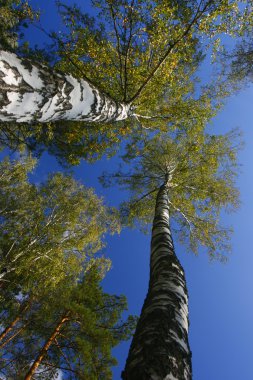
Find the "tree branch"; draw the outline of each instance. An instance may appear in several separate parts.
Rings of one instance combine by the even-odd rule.
[[[113,20],[113,24],[116,37],[117,43],[117,50],[120,66],[120,81],[122,90],[125,92],[122,75],[123,69],[122,61],[121,57],[122,57],[120,49],[120,37],[119,35],[117,26],[115,13],[113,7],[111,3],[110,6],[110,12]]]
[[[196,23],[205,11],[207,8],[209,4],[213,2],[213,0],[209,0],[206,4],[202,10],[200,12],[200,9],[202,1],[201,1],[193,18],[185,30],[173,43],[169,44],[169,46],[167,50],[161,58],[157,64],[142,84],[137,91],[133,97],[126,101],[130,105],[142,92],[152,79],[165,61],[174,48],[188,35],[191,30],[192,26]]]
[[[192,228],[192,224],[185,214],[180,210],[182,209],[177,208],[169,199],[168,201],[174,209],[180,213],[184,218],[189,226],[190,232],[191,233],[193,234]]]
[[[131,5],[130,4],[131,9],[129,17],[130,17],[129,24],[129,36],[128,41],[126,46],[126,50],[124,53],[125,57],[124,64],[124,96],[123,101],[126,102],[127,100],[127,90],[128,80],[127,65],[128,55],[132,38],[133,35],[132,32],[133,21],[132,16],[134,4],[134,0],[132,0]]]

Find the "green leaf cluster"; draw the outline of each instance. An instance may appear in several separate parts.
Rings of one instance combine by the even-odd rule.
[[[28,2],[23,0],[0,0],[0,45],[1,49],[11,50],[15,50],[19,44],[19,40],[22,36],[21,29],[28,26],[29,22],[38,18],[38,13],[34,12]]]
[[[24,284],[34,283],[34,276],[38,277],[36,283],[47,287],[54,286],[68,273],[82,273],[82,263],[105,245],[103,237],[106,232],[114,232],[119,231],[116,211],[103,205],[103,201],[96,196],[93,191],[78,183],[70,176],[59,173],[50,176],[43,184],[35,185],[28,180],[28,174],[35,160],[24,157],[23,161],[12,162],[7,159],[0,164],[0,180],[1,184],[0,197],[1,220],[0,227],[1,255],[1,272],[7,282],[9,276],[14,273],[16,281],[20,280]]]

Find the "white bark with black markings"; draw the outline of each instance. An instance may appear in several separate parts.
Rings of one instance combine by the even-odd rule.
[[[85,121],[88,122],[104,122],[124,120],[128,117],[129,109],[129,105],[119,104],[101,92],[86,80],[80,79],[54,71],[39,63],[31,63],[30,60],[18,58],[15,54],[8,52],[0,51],[0,122],[48,122],[60,120]]]
[[[154,219],[153,224],[151,246],[150,279],[148,293],[143,306],[141,314],[130,349],[125,368],[122,374],[122,379],[127,380],[192,380],[191,358],[191,354],[188,341],[188,298],[185,277],[183,269],[175,254],[170,229],[169,216],[168,190],[164,184],[158,192]]]

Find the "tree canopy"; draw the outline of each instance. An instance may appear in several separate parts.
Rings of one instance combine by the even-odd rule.
[[[236,176],[238,171],[237,154],[240,139],[237,130],[221,136],[203,132],[207,124],[222,106],[222,99],[233,90],[227,84],[210,81],[205,85],[200,82],[198,74],[206,54],[214,57],[227,41],[227,37],[244,36],[252,25],[251,1],[202,0],[198,1],[92,0],[97,19],[76,6],[69,6],[57,1],[58,11],[62,18],[63,31],[59,33],[45,31],[36,21],[39,15],[24,1],[12,1],[0,2],[0,17],[5,19],[0,28],[0,116],[1,120],[0,147],[22,152],[19,160],[4,159],[0,164],[0,285],[2,292],[0,300],[1,329],[0,334],[0,349],[3,357],[0,372],[4,377],[29,380],[35,378],[47,380],[55,378],[62,372],[67,379],[111,379],[111,371],[109,367],[115,363],[110,350],[121,340],[130,338],[136,320],[131,315],[125,322],[120,316],[126,308],[126,297],[106,294],[100,284],[111,263],[101,252],[105,245],[105,235],[120,231],[120,217],[124,225],[145,228],[152,220],[157,192],[166,184],[166,223],[172,218],[171,228],[192,252],[197,253],[204,247],[211,258],[224,259],[229,249],[230,228],[220,226],[221,212],[235,210],[239,203]],[[71,176],[60,173],[51,174],[43,181],[35,184],[31,177],[37,161],[31,155],[40,155],[45,149],[64,165],[77,165],[82,157],[93,162],[105,154],[112,156],[123,141],[125,150],[124,163],[130,163],[129,173],[122,170],[101,179],[105,185],[115,182],[130,192],[130,199],[122,204],[120,213],[106,205],[92,190],[77,182]],[[32,23],[51,39],[49,47],[31,49],[27,43],[17,47],[22,28]],[[184,319],[187,319],[186,303],[179,304],[182,294],[175,289],[173,282],[175,263],[168,272],[162,263],[153,277],[157,279],[172,277],[171,297],[178,295],[177,303]],[[232,76],[241,67],[243,77],[250,75],[250,61],[245,53],[244,45],[240,45],[232,65]],[[157,298],[170,317],[171,312],[157,292]],[[156,304],[151,300],[151,308],[156,308]],[[174,246],[169,235],[170,247]],[[187,291],[183,278],[185,296]]]
[[[81,379],[85,377],[111,379],[110,366],[116,363],[111,354],[111,348],[123,339],[128,339],[135,325],[135,319],[131,316],[125,321],[120,319],[122,311],[126,309],[126,301],[124,296],[111,295],[103,292],[100,282],[110,267],[110,260],[99,253],[105,245],[105,234],[119,232],[119,223],[116,211],[104,205],[103,200],[97,197],[92,190],[76,182],[72,177],[58,173],[50,175],[44,183],[35,184],[31,182],[29,176],[35,165],[35,160],[24,156],[22,160],[12,161],[6,159],[0,163],[0,199],[1,221],[0,225],[1,257],[1,296],[0,303],[1,323],[0,344],[2,359],[0,366],[1,373],[8,378],[27,378],[38,369],[37,379],[50,379],[63,369],[71,379],[72,374]]]
[[[230,229],[219,226],[219,221],[222,210],[232,211],[238,207],[238,192],[235,182],[239,167],[236,159],[238,149],[241,145],[238,131],[233,131],[224,135],[193,134],[189,135],[179,134],[175,137],[162,134],[156,135],[152,141],[143,144],[137,156],[127,155],[126,159],[130,161],[134,160],[134,164],[128,172],[121,170],[113,174],[105,174],[100,178],[104,184],[108,186],[115,182],[130,192],[130,200],[122,204],[122,214],[129,225],[144,226],[151,223],[153,214],[156,195],[162,183],[168,183],[169,195],[170,213],[173,221],[172,228],[181,242],[186,242],[191,251],[197,253],[201,246],[206,247],[210,256],[222,258],[229,250],[229,239]]]
[[[236,0],[228,3],[224,1],[178,2],[151,2],[142,0],[118,2],[109,1],[94,1],[93,4],[100,17],[100,22],[82,11],[76,6],[71,7],[58,2],[58,8],[63,20],[64,30],[61,34],[45,32],[53,39],[54,44],[47,48],[55,57],[51,62],[54,68],[78,78],[86,79],[117,102],[130,104],[129,120],[120,122],[116,125],[100,123],[93,129],[93,125],[81,122],[72,123],[64,122],[43,126],[39,124],[33,127],[2,124],[1,142],[13,148],[23,143],[38,153],[46,148],[63,162],[73,164],[78,163],[81,157],[96,159],[105,153],[112,154],[123,138],[140,135],[142,127],[150,127],[150,118],[158,120],[154,128],[162,128],[158,118],[167,118],[169,128],[171,124],[182,125],[187,117],[193,117],[195,103],[203,100],[201,95],[207,96],[206,90],[199,91],[194,74],[200,63],[206,50],[214,43],[214,49],[222,33],[233,35],[240,34],[244,24],[250,23],[250,1],[239,5]],[[38,59],[47,63],[50,57],[41,50],[25,52],[23,48],[22,53],[34,60]],[[208,91],[209,102],[218,97],[213,85],[212,92]],[[88,154],[92,149],[95,154]],[[240,19],[241,23],[235,21]]]
[[[1,49],[12,50],[16,50],[19,44],[19,40],[22,35],[22,30],[28,26],[28,24],[37,18],[38,20],[38,13],[33,11],[31,7],[27,1],[17,0],[0,0],[0,15],[1,19],[0,32],[0,45]]]
[[[92,190],[84,187],[69,176],[58,173],[54,175],[50,175],[46,182],[36,186],[28,180],[28,175],[35,165],[35,160],[26,157],[22,161],[12,162],[7,159],[0,163],[1,180],[0,204],[1,202],[1,279],[11,283],[11,277],[15,272],[15,282],[22,281],[23,284],[29,284],[31,279],[37,276],[39,281],[45,286],[54,286],[65,276],[66,272],[81,274],[83,263],[104,246],[104,241],[103,237],[106,232],[114,232],[119,231],[116,211],[103,205],[102,200],[97,197]]]

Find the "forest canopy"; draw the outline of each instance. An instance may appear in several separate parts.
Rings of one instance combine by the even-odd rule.
[[[252,1],[202,0],[198,1],[94,0],[88,4],[68,5],[56,0],[56,7],[61,23],[58,31],[52,31],[43,24],[40,10],[24,0],[0,1],[0,146],[1,150],[0,175],[0,313],[1,317],[0,342],[1,355],[0,372],[4,378],[49,380],[55,378],[100,380],[112,378],[112,366],[116,364],[111,351],[121,340],[128,340],[136,329],[122,376],[124,380],[143,380],[147,378],[192,380],[191,353],[188,338],[188,294],[184,270],[176,255],[173,239],[176,235],[195,254],[205,249],[210,257],[224,260],[230,248],[231,228],[222,224],[224,211],[235,211],[239,205],[239,191],[236,184],[239,167],[237,156],[242,141],[238,129],[227,133],[212,131],[211,122],[224,105],[229,96],[239,89],[242,81],[251,77],[250,32],[252,28]],[[138,323],[133,315],[126,316],[127,304],[125,295],[110,294],[101,285],[111,266],[110,249],[105,253],[108,237],[128,227],[144,229],[152,225],[149,288]],[[101,176],[103,186],[118,184],[126,198],[118,208],[107,205],[105,200],[84,184],[92,182],[91,175],[115,154],[115,160],[108,162],[112,173]],[[51,156],[45,177],[38,177],[36,166],[49,154],[58,160],[60,171],[54,174],[55,162]],[[75,169],[68,170],[85,162],[89,164],[100,161],[101,166],[89,166],[81,172],[81,183],[74,179]],[[39,35],[38,45],[29,42],[29,33],[35,29]],[[113,173],[114,163],[119,164],[119,170]],[[119,203],[116,195],[111,203]]]

